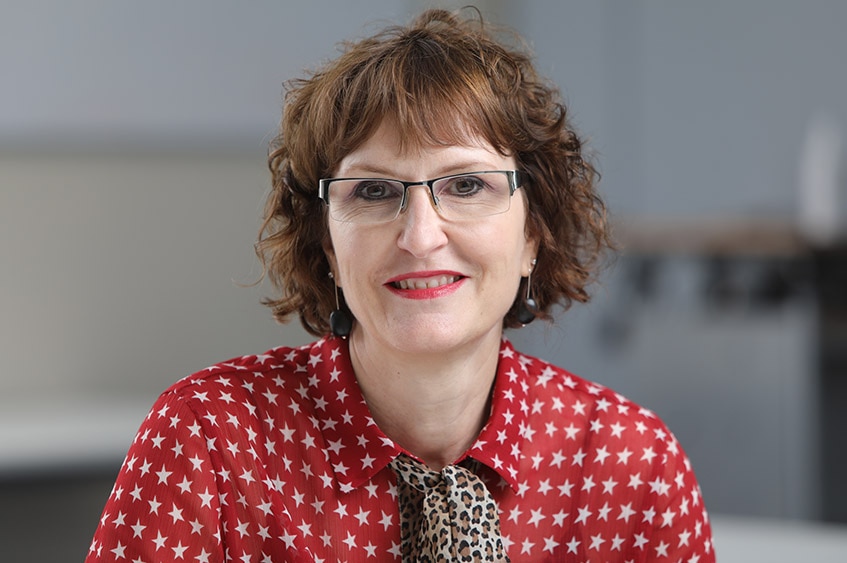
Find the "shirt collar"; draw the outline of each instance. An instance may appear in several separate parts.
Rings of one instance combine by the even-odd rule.
[[[309,362],[310,382],[309,389],[315,404],[314,414],[325,441],[327,454],[342,492],[347,492],[366,483],[403,451],[380,430],[373,419],[357,381],[350,360],[347,340],[328,336],[312,345]]]
[[[511,343],[504,339],[501,343],[498,366],[492,394],[490,417],[477,438],[466,454],[490,467],[517,492],[518,486],[518,469],[520,465],[522,443],[526,431],[529,408],[527,397],[529,388],[528,382],[529,376],[526,366],[529,362],[512,347]]]
[[[380,430],[374,421],[355,377],[349,355],[348,342],[340,338],[328,337],[317,342],[311,347],[308,365],[310,393],[315,406],[315,422],[323,434],[329,459],[343,493],[364,485],[400,453],[407,453]],[[470,457],[488,466],[517,491],[522,439],[527,427],[529,407],[527,399],[528,385],[527,361],[504,339],[500,346],[498,366],[492,396],[490,417],[474,443],[457,462]]]

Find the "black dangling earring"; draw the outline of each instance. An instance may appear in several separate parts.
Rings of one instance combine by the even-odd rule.
[[[335,291],[336,309],[331,312],[329,321],[332,334],[337,337],[345,338],[349,335],[352,328],[352,322],[350,317],[340,306],[338,292],[338,286],[334,282],[334,277],[331,271],[328,276],[333,280]]]
[[[517,319],[524,326],[532,322],[536,318],[537,310],[538,312],[537,304],[531,296],[531,277],[532,271],[536,263],[536,259],[533,259],[528,273],[526,287],[527,285],[526,298],[518,305],[517,314]]]

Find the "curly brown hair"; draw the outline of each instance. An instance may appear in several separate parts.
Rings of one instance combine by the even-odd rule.
[[[551,307],[589,301],[588,287],[600,256],[611,244],[604,205],[596,192],[597,172],[583,155],[582,142],[571,126],[557,88],[538,75],[526,48],[513,46],[479,16],[468,17],[442,10],[427,10],[406,27],[392,26],[369,38],[346,44],[343,54],[309,77],[288,82],[279,134],[271,143],[268,160],[273,182],[256,248],[266,274],[281,295],[264,300],[281,323],[296,312],[306,330],[318,337],[329,332],[328,317],[336,307],[334,283],[330,276],[325,249],[331,248],[324,204],[317,196],[318,179],[331,176],[342,159],[370,137],[386,118],[396,125],[406,147],[461,144],[473,138],[484,139],[503,154],[514,154],[518,167],[530,175],[525,191],[528,202],[527,235],[539,242],[536,267],[533,271],[531,292],[537,304],[539,317],[550,319]],[[525,278],[511,309],[504,319],[504,327],[519,326],[515,311],[526,292]]]

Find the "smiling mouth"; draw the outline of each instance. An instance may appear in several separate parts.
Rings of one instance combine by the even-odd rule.
[[[445,276],[447,275],[429,278],[410,278],[390,283],[394,288],[402,290],[413,290],[430,289],[439,287],[454,283],[461,279],[461,276]]]

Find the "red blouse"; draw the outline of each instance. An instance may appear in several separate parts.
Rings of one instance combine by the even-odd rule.
[[[287,561],[320,562],[399,561],[400,537],[395,474],[386,465],[403,450],[377,428],[357,384],[344,339],[328,338],[300,348],[281,348],[219,364],[180,381],[160,396],[135,438],[106,505],[87,557],[87,563],[114,561],[153,563],[169,561],[265,563]],[[519,352],[504,340],[494,388],[490,419],[466,454],[482,463],[482,476],[500,507],[502,537],[512,561],[607,562],[656,561],[706,563],[715,561],[709,521],[693,471],[677,440],[654,414],[610,390]]]

